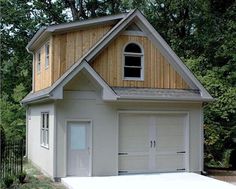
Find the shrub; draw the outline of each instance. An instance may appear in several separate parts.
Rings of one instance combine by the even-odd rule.
[[[14,177],[9,175],[8,175],[3,179],[4,185],[5,183],[6,188],[8,188],[12,185],[14,181]]]
[[[23,184],[25,180],[27,174],[24,170],[23,172],[19,173],[17,176],[18,179],[21,184]]]

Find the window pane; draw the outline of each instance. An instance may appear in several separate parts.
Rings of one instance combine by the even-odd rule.
[[[81,150],[86,149],[86,126],[72,126],[71,124],[71,134],[70,132],[71,140],[71,149],[76,150]]]
[[[49,47],[50,49],[49,44],[46,44],[45,47],[45,55],[46,53],[45,58],[45,67],[47,68],[49,65]]]
[[[41,144],[44,144],[44,131],[45,130],[41,129]]]
[[[45,64],[46,69],[49,65],[49,58],[50,57],[46,56],[45,63]]]
[[[141,68],[141,57],[127,56],[125,56],[125,66],[140,66]]]
[[[42,128],[45,128],[45,115],[43,113],[41,117],[42,117]]]
[[[49,55],[49,44],[47,44],[46,47],[46,55]]]
[[[48,145],[49,135],[48,134],[48,130],[45,130],[45,145]]]
[[[41,52],[38,52],[38,62],[42,61],[41,60]]]
[[[125,52],[140,53],[142,53],[141,48],[137,45],[133,43],[131,43],[127,45],[125,49]]]
[[[141,68],[124,68],[124,77],[133,77],[140,78],[141,76]]]
[[[46,117],[46,126],[44,127],[49,128],[49,114],[47,112]]]

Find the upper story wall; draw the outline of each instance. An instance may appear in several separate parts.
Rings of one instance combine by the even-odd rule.
[[[136,35],[127,33],[124,35],[120,35],[108,45],[108,47],[102,50],[101,54],[96,57],[91,64],[95,70],[110,86],[117,87],[131,87],[154,88],[186,89],[190,88],[188,85],[183,79],[175,70],[165,57],[161,53],[158,48],[151,42],[147,36]],[[82,30],[72,31],[65,33],[54,34],[47,39],[40,48],[37,49],[34,54],[34,86],[33,90],[36,91],[49,87],[58,79],[80,58],[100,39],[112,28],[112,25],[104,25],[102,26],[98,26]],[[130,80],[123,78],[124,70],[124,46],[131,42],[137,43],[142,48],[143,54],[143,76],[139,81],[134,79]],[[46,66],[46,45],[49,44],[49,51],[48,66]],[[41,55],[40,60],[40,71],[38,71],[38,55],[39,51]]]
[[[183,89],[188,89],[189,87],[183,79],[174,69],[167,60],[150,40],[145,36],[122,35],[118,37],[93,61],[92,66],[95,70],[110,86],[117,87],[131,87],[154,88],[160,88]],[[123,78],[124,64],[124,48],[129,42],[133,42],[139,44],[143,51],[143,79],[139,80],[127,80]]]
[[[65,33],[59,34],[55,34],[50,37],[50,39],[46,40],[44,44],[34,52],[34,83],[33,90],[36,91],[46,88],[50,86],[58,79],[59,79],[62,74],[66,72],[66,70],[78,60],[100,39],[111,29],[112,25],[105,25],[90,28],[89,29],[73,31]],[[49,43],[49,65],[46,69],[45,65],[46,53],[45,44]],[[41,53],[40,68],[39,72],[37,68],[38,64],[38,55],[39,51]]]
[[[34,54],[34,58],[33,63],[34,64],[33,69],[34,83],[33,90],[36,91],[40,90],[47,87],[51,86],[52,82],[52,47],[52,38],[46,40],[44,44],[37,49]],[[49,52],[46,50],[48,50],[47,47],[49,47]],[[47,57],[46,56],[47,52],[49,53]],[[48,61],[47,63],[46,65],[46,61]]]

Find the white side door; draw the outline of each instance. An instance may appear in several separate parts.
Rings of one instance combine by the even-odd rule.
[[[91,156],[90,152],[91,148],[91,126],[90,122],[74,121],[72,121],[67,123],[67,176],[89,176],[92,174],[90,173],[91,167],[91,161],[90,163]]]

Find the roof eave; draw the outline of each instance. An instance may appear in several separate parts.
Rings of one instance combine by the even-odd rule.
[[[117,100],[140,100],[151,101],[149,100],[156,101],[176,101],[174,102],[180,101],[197,102],[210,102],[214,100],[212,97],[212,99],[204,98],[199,97],[199,98],[183,97],[179,98],[181,97],[170,97],[172,98],[164,97],[157,97],[141,96],[119,96]]]
[[[34,36],[27,45],[26,48],[28,52],[31,52],[38,43],[39,42],[46,38],[52,33],[56,32],[60,32],[72,30],[78,28],[82,29],[94,25],[98,25],[104,23],[102,24],[114,23],[118,20],[119,20],[123,19],[126,15],[128,13],[122,13],[124,14],[120,14],[112,16],[107,16],[94,19],[71,23],[62,24],[49,26],[47,27],[44,26],[40,28]]]
[[[49,94],[45,94],[43,95],[38,97],[27,99],[27,98],[22,100],[21,103],[24,107],[25,106],[29,104],[37,103],[46,101],[51,100],[53,100],[52,96]]]

